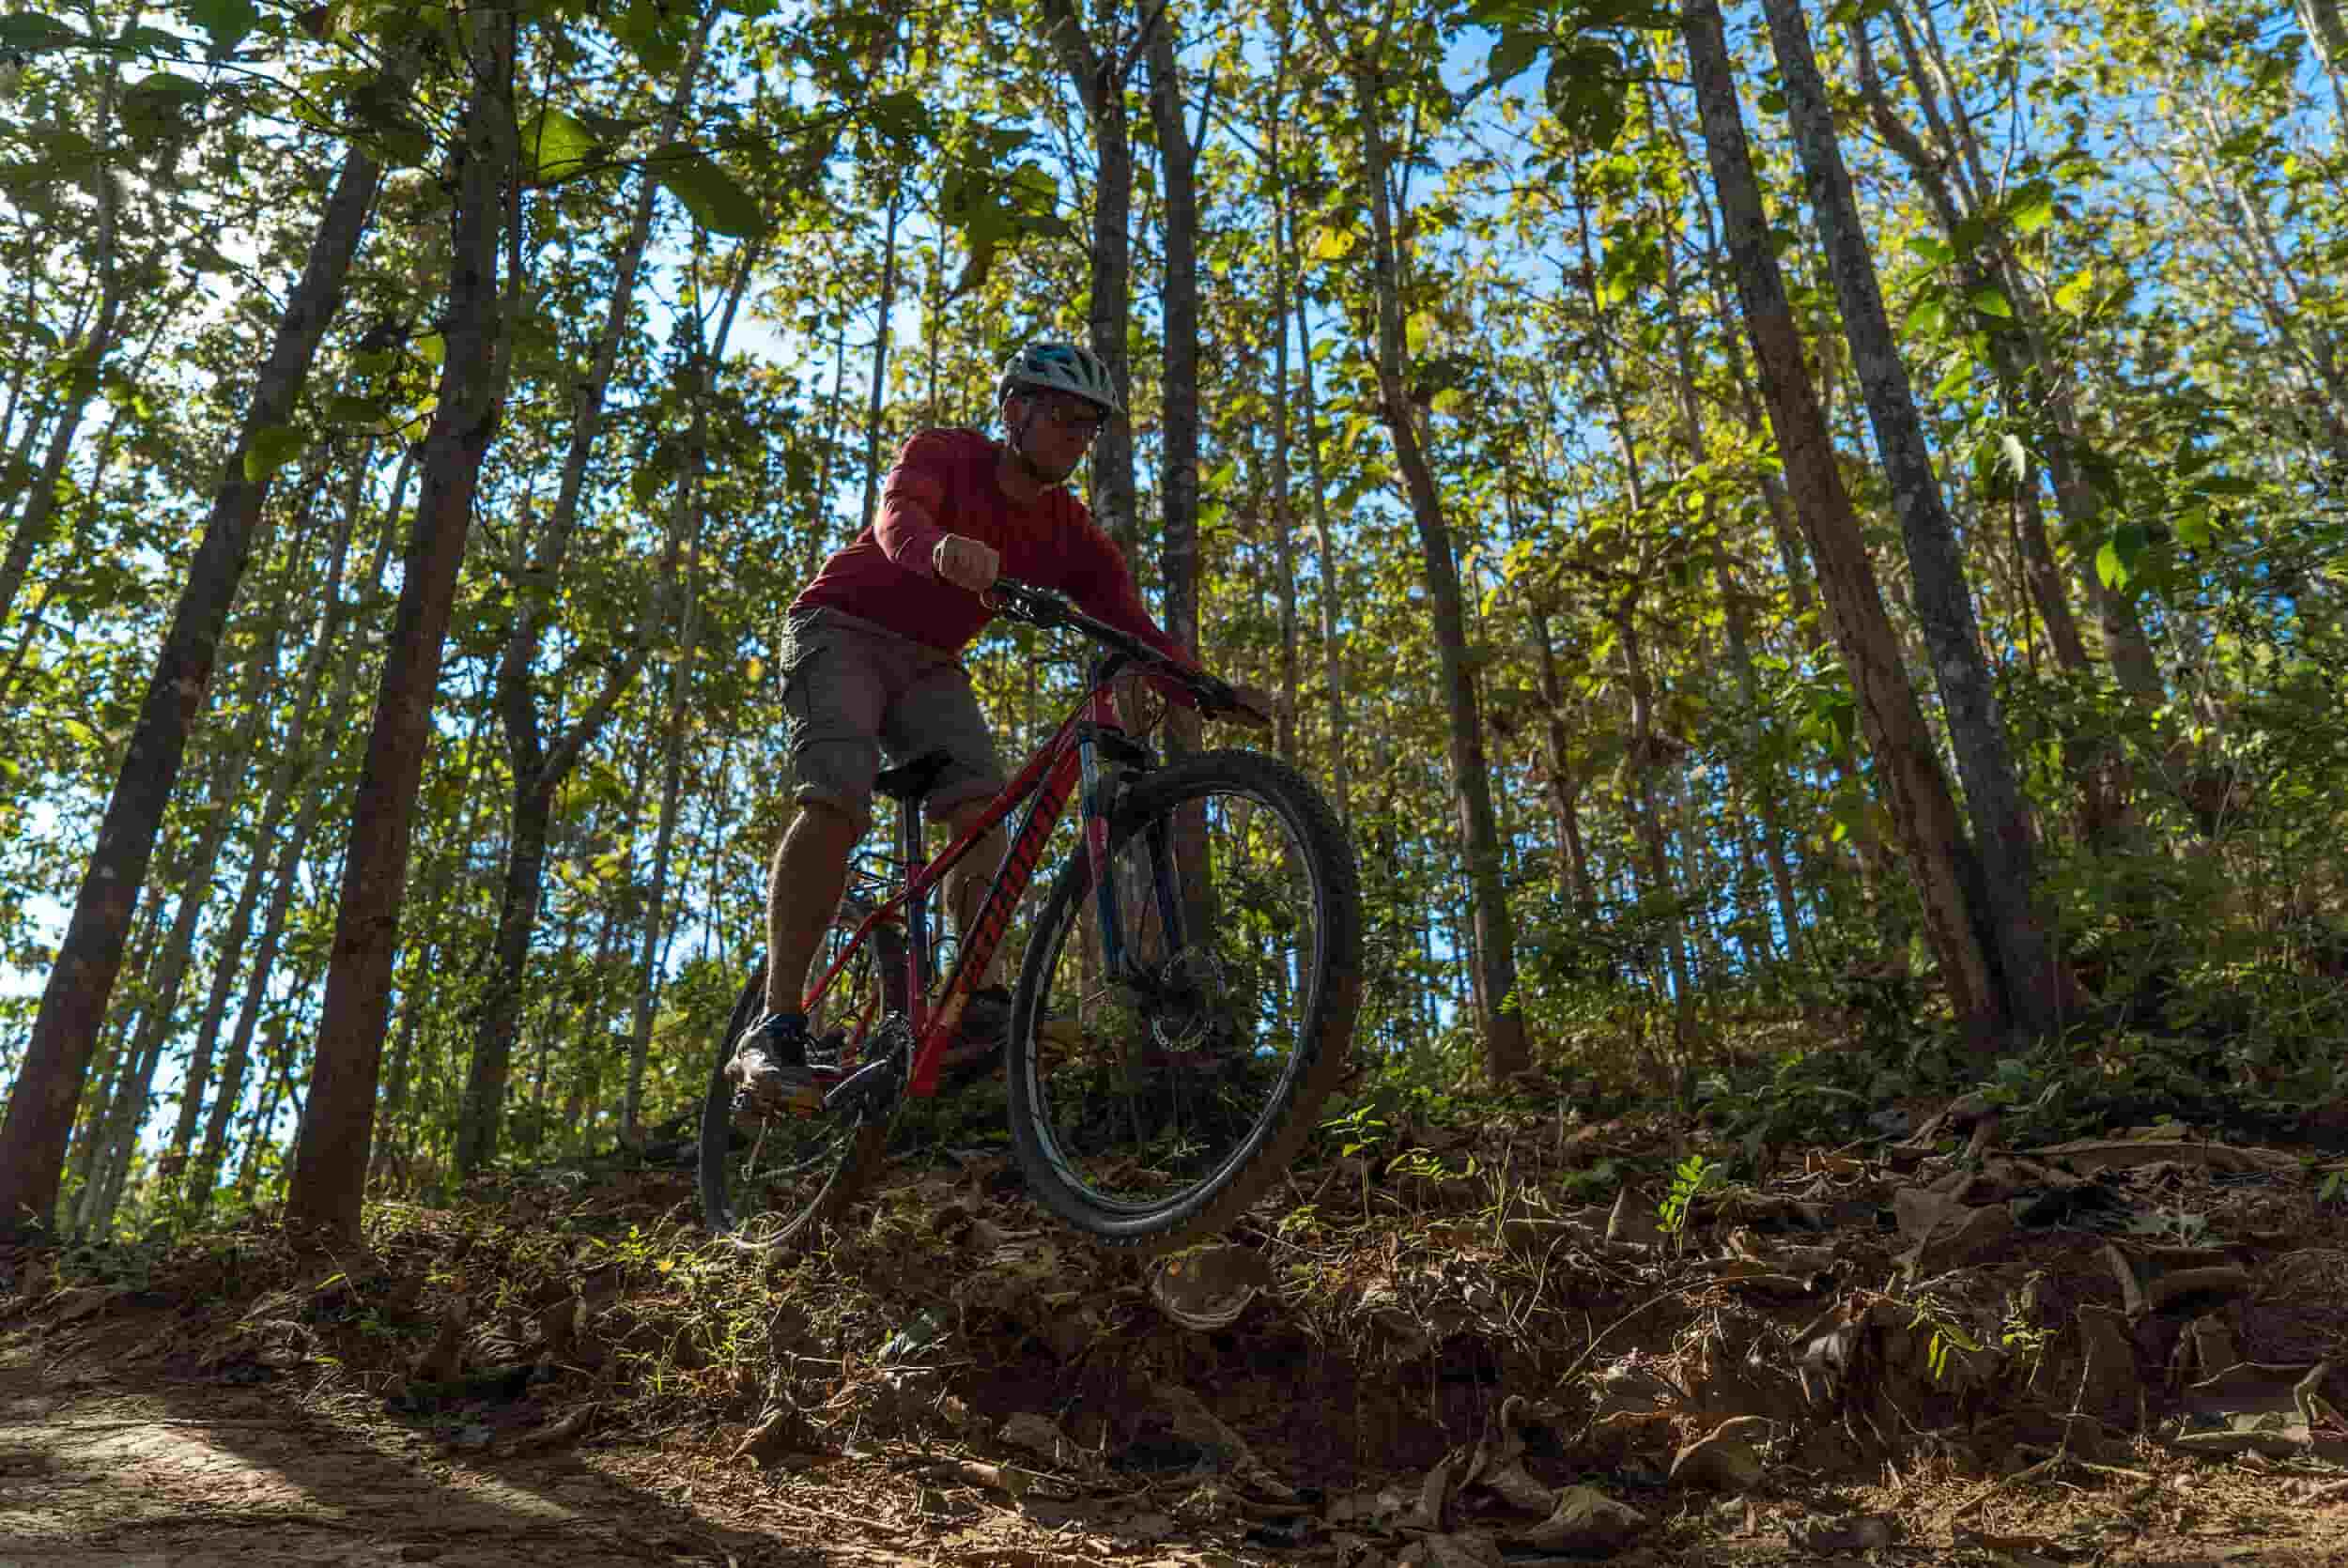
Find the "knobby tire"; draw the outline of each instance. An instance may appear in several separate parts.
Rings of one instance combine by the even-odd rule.
[[[788,1214],[756,1200],[758,1193],[734,1191],[744,1142],[763,1147],[732,1126],[733,1084],[724,1075],[737,1039],[765,1011],[764,963],[754,969],[736,1002],[719,1040],[703,1109],[698,1151],[698,1180],[704,1222],[713,1235],[777,1252],[795,1249],[841,1217],[851,1203],[870,1186],[884,1166],[890,1115],[871,1114],[853,1120],[823,1112],[804,1119],[787,1115],[772,1117],[761,1136],[810,1145],[809,1168],[802,1181],[821,1180]],[[882,1014],[904,1011],[902,947],[885,927],[864,945],[858,964],[878,964]],[[816,1145],[834,1134],[841,1140],[837,1152]],[[761,1219],[770,1222],[749,1236],[745,1231]]]
[[[1227,1227],[1285,1173],[1345,1071],[1361,987],[1361,915],[1358,873],[1352,846],[1331,807],[1300,772],[1275,758],[1244,750],[1197,755],[1146,776],[1129,789],[1111,823],[1112,855],[1130,848],[1152,821],[1176,822],[1180,808],[1227,797],[1273,812],[1297,858],[1309,896],[1318,938],[1301,978],[1305,1001],[1282,1075],[1249,1129],[1204,1176],[1162,1201],[1103,1200],[1062,1168],[1078,1164],[1052,1127],[1052,1068],[1041,1032],[1058,965],[1071,961],[1094,909],[1092,866],[1081,845],[1060,869],[1030,941],[1014,1002],[1006,1062],[1013,1149],[1033,1195],[1062,1220],[1104,1244],[1149,1253],[1167,1252]],[[1073,1035],[1077,1054],[1112,1055],[1117,1048],[1093,1043],[1081,1023],[1055,1022],[1062,1050]],[[1244,1045],[1235,1052],[1246,1069],[1263,1052]],[[1186,945],[1213,942],[1213,932],[1196,932]]]

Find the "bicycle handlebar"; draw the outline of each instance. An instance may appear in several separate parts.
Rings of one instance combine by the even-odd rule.
[[[1010,578],[998,578],[981,597],[995,612],[1006,618],[1043,629],[1075,629],[1118,654],[1145,668],[1146,673],[1177,684],[1191,694],[1203,715],[1211,716],[1241,708],[1234,687],[1206,671],[1183,666],[1131,634],[1087,615],[1058,592]]]

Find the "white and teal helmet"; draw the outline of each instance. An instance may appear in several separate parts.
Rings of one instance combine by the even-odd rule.
[[[1058,342],[1041,342],[1021,346],[1005,363],[998,380],[997,405],[1015,392],[1040,389],[1068,392],[1115,414],[1123,412],[1106,366],[1093,351],[1080,346]]]

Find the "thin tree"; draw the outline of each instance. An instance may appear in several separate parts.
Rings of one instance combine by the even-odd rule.
[[[1723,246],[1795,512],[1805,533],[1863,732],[1873,751],[1922,905],[1926,936],[1938,957],[1954,1011],[1977,1052],[1994,1050],[2006,1021],[1967,885],[1973,876],[1972,851],[1906,669],[1819,404],[1776,255],[1745,133],[1721,15],[1715,0],[1683,0],[1680,24],[1722,226]]]
[[[1393,446],[1416,529],[1436,642],[1448,730],[1451,768],[1473,914],[1475,984],[1488,1074],[1496,1083],[1530,1067],[1530,1053],[1517,986],[1515,932],[1506,897],[1481,715],[1467,644],[1467,616],[1450,526],[1422,438],[1408,378],[1402,309],[1404,252],[1399,238],[1386,126],[1386,83],[1398,49],[1388,20],[1349,49],[1336,36],[1337,21],[1317,6],[1308,13],[1326,51],[1352,77],[1354,118],[1363,161],[1361,179],[1370,222],[1369,279],[1374,326],[1370,348],[1380,415]]]
[[[498,278],[505,188],[517,173],[517,138],[511,93],[517,26],[513,10],[474,12],[467,61],[471,84],[455,163],[442,374],[421,462],[422,484],[354,809],[309,1095],[296,1145],[286,1207],[286,1223],[348,1236],[357,1232],[371,1145],[372,1122],[413,821],[445,639],[485,454],[499,424],[502,312]]]
[[[2060,1022],[2064,991],[2035,895],[2033,832],[1972,607],[1967,564],[1945,503],[1860,218],[1800,0],[1763,0],[1814,216],[1908,557],[1914,605],[1930,657],[1960,775],[1979,859],[1985,905],[1979,912],[2000,967],[2001,1001],[2011,1022],[2032,1038],[2050,1034]]]
[[[1088,334],[1091,349],[1103,361],[1121,403],[1131,406],[1127,336],[1130,315],[1133,159],[1124,92],[1134,66],[1146,51],[1163,6],[1153,7],[1129,44],[1096,45],[1072,0],[1041,0],[1053,49],[1074,85],[1092,131],[1096,161],[1089,263]],[[1106,420],[1093,444],[1090,459],[1090,511],[1129,557],[1137,542],[1134,440],[1129,420]]]
[[[333,316],[380,180],[380,164],[356,142],[346,152],[308,254],[261,367],[147,690],[43,997],[0,1137],[0,1232],[46,1215],[54,1202],[65,1147],[90,1054],[122,962],[125,938],[192,727],[200,713],[227,616],[250,555],[254,530],[275,471],[255,451],[262,433],[287,423],[324,333]],[[394,63],[385,77],[396,85],[410,67]]]
[[[657,184],[648,174],[639,179],[627,230],[618,250],[617,272],[586,375],[576,387],[570,440],[551,512],[524,560],[525,538],[517,529],[515,546],[519,584],[497,676],[497,695],[512,777],[506,869],[489,975],[483,996],[455,1150],[455,1167],[460,1175],[477,1170],[496,1150],[528,963],[542,903],[547,851],[555,820],[555,794],[610,719],[650,657],[651,638],[639,634],[629,647],[601,661],[607,669],[599,693],[573,723],[548,738],[533,683],[576,529],[584,486],[651,233]],[[707,6],[687,49],[660,129],[661,143],[673,142],[693,96],[708,35],[719,9]]]

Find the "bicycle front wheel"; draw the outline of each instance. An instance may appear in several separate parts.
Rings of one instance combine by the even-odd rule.
[[[1081,847],[1059,873],[1026,955],[1009,1038],[1010,1118],[1014,1149],[1034,1194],[1063,1220],[1107,1244],[1160,1253],[1226,1226],[1283,1174],[1344,1069],[1360,992],[1360,908],[1356,861],[1333,810],[1294,767],[1255,752],[1200,754],[1153,774],[1132,787],[1112,822],[1106,885]],[[1100,915],[1110,910],[1125,951],[1118,973],[1110,974]]]
[[[763,963],[748,979],[719,1040],[701,1120],[698,1176],[704,1221],[713,1234],[759,1249],[796,1245],[839,1217],[882,1169],[893,1103],[884,1111],[777,1115],[751,1131],[733,1125],[734,1084],[724,1074],[737,1039],[765,1011]],[[888,1046],[887,1024],[904,1011],[902,937],[884,926],[854,954],[810,1020],[816,1065],[852,1069]],[[855,922],[843,915],[817,961],[820,976],[848,940]]]

